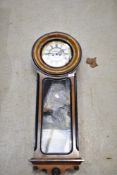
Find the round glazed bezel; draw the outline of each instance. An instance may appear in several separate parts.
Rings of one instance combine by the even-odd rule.
[[[44,73],[52,75],[63,75],[73,71],[78,65],[80,61],[81,57],[81,50],[80,46],[76,40],[74,38],[67,34],[59,32],[53,32],[44,35],[37,40],[34,45],[32,51],[32,56],[34,63],[38,69]],[[62,41],[66,43],[71,47],[72,51],[72,57],[70,61],[65,65],[60,67],[52,67],[48,65],[44,62],[42,57],[41,55],[42,49],[46,44],[47,43],[54,40],[58,40]]]

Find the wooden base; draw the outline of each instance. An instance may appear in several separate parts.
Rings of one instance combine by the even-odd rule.
[[[39,169],[43,171],[47,171],[48,175],[64,175],[64,172],[67,170],[72,169],[77,170],[79,169],[79,165],[81,164],[83,160],[79,158],[80,159],[72,160],[66,160],[56,161],[58,160],[53,161],[47,160],[49,161],[43,161],[37,160],[32,158],[30,161],[33,165],[33,168],[34,170]]]

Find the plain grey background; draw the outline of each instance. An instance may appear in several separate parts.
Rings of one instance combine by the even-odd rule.
[[[34,173],[31,164],[27,161],[33,156],[34,136],[35,108],[36,88],[36,74],[33,69],[31,63],[31,50],[33,44],[37,38],[46,33],[56,31],[66,32],[76,38],[79,42],[82,48],[82,60],[78,69],[78,97],[79,131],[80,155],[86,160],[80,167],[79,172],[73,172],[73,174],[86,175],[117,175],[117,0],[0,0],[0,175],[24,175],[43,174],[42,172]],[[85,63],[87,57],[97,57],[98,67],[93,69]],[[66,174],[70,174],[68,171]]]

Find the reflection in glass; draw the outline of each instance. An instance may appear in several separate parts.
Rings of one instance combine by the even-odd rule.
[[[70,152],[72,147],[71,136],[71,117],[70,98],[70,80],[68,79],[61,80],[57,80],[46,79],[43,83],[43,111],[42,132],[41,145],[41,149],[43,153],[68,153]]]

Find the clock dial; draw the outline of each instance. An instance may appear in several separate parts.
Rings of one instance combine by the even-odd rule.
[[[60,67],[64,66],[71,60],[72,56],[72,51],[70,46],[68,45],[70,44],[68,44],[63,41],[57,40],[53,40],[55,41],[51,41],[46,44],[45,45],[42,50],[41,55],[44,62],[48,65],[52,67]]]

